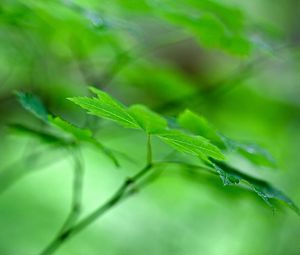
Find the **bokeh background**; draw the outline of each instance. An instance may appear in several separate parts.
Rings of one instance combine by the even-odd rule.
[[[0,4],[0,72],[0,251],[0,255],[25,255],[38,254],[53,237],[63,222],[70,209],[73,162],[63,150],[53,150],[31,137],[12,134],[6,126],[10,123],[24,123],[39,127],[41,123],[21,108],[14,95],[15,90],[32,92],[40,97],[50,111],[78,125],[92,128],[103,143],[128,155],[134,162],[121,159],[122,167],[118,169],[103,155],[89,146],[82,146],[85,165],[84,194],[84,215],[94,209],[118,187],[125,177],[134,173],[143,164],[145,156],[145,141],[141,135],[88,116],[65,98],[78,95],[88,95],[88,86],[92,85],[103,89],[127,104],[142,103],[170,118],[188,107],[203,115],[226,135],[241,141],[254,142],[267,148],[277,161],[277,170],[259,168],[234,157],[235,162],[257,176],[269,180],[300,204],[299,168],[300,164],[300,84],[299,80],[300,60],[299,50],[300,30],[299,16],[300,2],[296,0],[263,0],[242,1],[232,0],[212,1],[124,0],[86,1],[58,0],[2,0]],[[237,255],[300,254],[300,217],[288,209],[279,209],[275,213],[255,194],[237,187],[224,187],[219,179],[205,174],[194,175],[175,169],[168,169],[158,180],[112,210],[57,251],[56,255],[137,254],[158,254],[189,255],[198,254],[221,255],[226,254]],[[167,153],[162,145],[155,141],[154,148],[156,159]],[[37,157],[26,157],[34,151],[40,152]]]

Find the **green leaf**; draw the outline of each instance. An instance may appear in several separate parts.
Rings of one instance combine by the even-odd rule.
[[[221,21],[212,15],[208,13],[203,14],[198,16],[190,16],[182,13],[176,12],[170,12],[165,15],[171,22],[173,22],[187,29],[198,36],[202,44],[209,47],[220,47],[222,42],[225,38],[225,28]]]
[[[119,162],[118,161],[114,155],[111,150],[106,147],[92,136],[92,131],[88,129],[84,129],[77,127],[74,125],[64,120],[59,117],[53,117],[49,115],[48,117],[51,124],[62,131],[68,134],[69,134],[79,142],[86,142],[92,144],[102,151],[107,156],[112,160],[117,167],[119,166]]]
[[[55,127],[71,135],[78,140],[86,140],[91,138],[92,137],[92,133],[91,130],[86,129],[82,129],[78,127],[77,127],[70,123],[64,120],[59,117],[54,117],[50,115],[48,117],[49,122]]]
[[[275,208],[274,200],[277,201],[282,202],[293,210],[300,216],[300,211],[294,202],[283,193],[279,190],[267,182],[256,178],[246,174],[230,166],[223,162],[218,162],[214,161],[213,165],[216,170],[219,174],[222,180],[224,185],[233,185],[238,184],[241,182],[245,183],[251,189],[258,195],[274,210]]]
[[[272,155],[266,150],[255,144],[253,144],[239,143],[237,149],[240,154],[251,162],[257,165],[263,166],[271,168],[276,168],[276,162]]]
[[[250,42],[247,38],[240,34],[230,30],[222,20],[217,17],[212,13],[208,12],[204,12],[200,15],[195,15],[193,16],[176,12],[170,12],[165,15],[167,19],[184,28],[198,37],[201,44],[206,47],[213,48],[218,48],[229,52],[234,54],[243,55],[248,55],[251,51],[252,46]]]
[[[188,0],[183,2],[177,1],[170,1],[160,6],[160,11],[158,11],[161,15],[164,18],[196,36],[204,47],[213,48],[218,48],[225,51],[242,56],[246,56],[250,54],[253,46],[251,41],[246,34],[247,30],[245,24],[245,18],[243,14],[239,9],[225,5],[221,3],[210,1],[200,1]]]
[[[204,117],[197,114],[193,112],[188,109],[185,110],[185,111],[178,116],[177,121],[181,127],[192,132],[194,134],[202,136],[208,139],[212,142],[219,145],[219,144],[223,144],[223,143],[217,131]]]
[[[241,180],[241,178],[240,177],[228,172],[224,171],[223,168],[219,167],[218,165],[214,165],[215,170],[216,170],[220,177],[224,185],[225,186],[239,184]]]
[[[250,143],[246,143],[235,141],[224,136],[222,136],[222,138],[228,149],[228,150],[239,153],[240,155],[252,163],[258,166],[261,166],[271,168],[276,168],[276,161],[268,151],[256,144]]]
[[[262,166],[266,167],[275,168],[276,166],[275,161],[270,153],[256,144],[249,144],[236,141],[229,138],[223,135],[214,128],[204,117],[197,114],[187,109],[182,113],[181,113],[177,119],[177,121],[182,128],[188,130],[194,134],[203,136],[209,140],[220,148],[225,149],[230,152],[238,153],[243,157],[251,162],[257,166]]]
[[[251,54],[252,47],[253,47],[250,41],[246,38],[240,35],[233,35],[231,36],[226,38],[223,42],[223,47],[226,48],[227,51],[233,54],[236,54],[241,56],[245,56],[249,55],[250,52]]]
[[[201,159],[206,160],[210,157],[215,159],[222,160],[224,159],[224,156],[220,150],[203,137],[199,136],[195,136],[186,134],[178,130],[166,130],[166,131],[158,135],[164,142],[172,146],[177,150],[181,152],[200,157]]]
[[[97,95],[97,99],[96,97],[91,98],[87,97],[77,97],[69,98],[69,100],[78,105],[82,108],[88,111],[88,113],[93,115],[117,122],[119,124],[125,127],[130,128],[138,129],[139,125],[134,118],[129,112],[127,108],[119,102],[111,97],[106,93],[95,88],[91,87],[90,90]]]
[[[162,117],[145,106],[141,105],[132,105],[129,109],[130,112],[135,119],[136,121],[143,130],[150,134],[155,134],[164,131],[167,127],[167,121]]]
[[[17,98],[20,103],[23,107],[25,109],[34,115],[41,120],[45,122],[49,121],[48,120],[48,113],[46,109],[40,99],[36,96],[29,93],[20,92],[16,92]]]

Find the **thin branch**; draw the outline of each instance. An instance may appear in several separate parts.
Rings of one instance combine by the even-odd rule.
[[[115,206],[125,199],[136,193],[139,189],[150,183],[154,181],[159,177],[162,172],[162,170],[155,172],[153,170],[151,175],[147,175],[151,169],[158,166],[162,166],[168,164],[175,164],[180,165],[186,167],[190,169],[202,169],[214,175],[217,175],[217,173],[213,171],[213,169],[206,166],[193,164],[177,161],[171,161],[171,160],[152,163],[152,152],[150,135],[148,135],[147,150],[148,160],[148,164],[133,176],[124,181],[122,185],[119,188],[111,197],[107,202],[100,206],[100,207],[73,226],[70,224],[59,233],[53,240],[39,255],[50,255],[54,253],[65,242],[70,239],[78,233],[86,228]]]
[[[101,216],[112,208],[120,202],[121,202],[123,198],[127,198],[129,194],[133,194],[133,192],[129,192],[134,185],[148,173],[153,166],[152,161],[152,154],[151,137],[148,133],[147,140],[147,165],[134,175],[130,178],[126,179],[120,187],[108,201],[99,207],[93,212],[76,224],[71,224],[75,222],[73,217],[77,216],[78,196],[74,197],[79,194],[78,187],[81,193],[81,183],[79,188],[78,186],[79,179],[75,178],[74,189],[74,194],[73,209],[62,230],[44,250],[39,255],[49,255],[54,253],[64,242],[72,237],[95,221]],[[77,176],[78,178],[82,176]]]
[[[149,133],[147,136],[147,164],[150,165],[152,164],[152,147],[151,140],[151,136]]]
[[[211,173],[214,174],[210,168],[203,166],[194,165],[182,162],[168,161],[164,162],[158,162],[151,164],[149,164],[138,172],[133,176],[125,181],[109,200],[93,212],[78,223],[73,226],[68,228],[63,231],[57,236],[54,239],[39,255],[50,255],[54,253],[64,242],[70,239],[78,233],[86,228],[115,206],[125,199],[136,193],[136,191],[148,184],[156,180],[162,171],[158,172],[154,172],[150,175],[144,181],[140,181],[147,175],[152,168],[165,164],[177,164],[185,166],[191,168],[197,168],[206,170]]]
[[[72,151],[73,155],[74,163],[74,175],[72,193],[72,201],[71,210],[67,218],[60,231],[58,232],[61,233],[67,229],[74,224],[77,220],[79,216],[81,211],[82,201],[83,179],[84,169],[82,157],[80,153],[79,148],[76,149],[79,151]]]
[[[163,172],[164,169],[156,169],[156,170],[151,172],[151,174],[150,174],[144,178],[144,179],[137,183],[129,189],[126,195],[124,195],[124,197],[128,197],[136,193],[143,188],[148,185],[153,183],[154,182],[160,177]]]
[[[64,231],[54,238],[54,239],[39,255],[49,255],[54,253],[63,243],[71,238],[82,230],[86,228],[95,221],[101,216],[111,209],[120,202],[121,202],[127,192],[132,186],[149,172],[153,165],[148,165],[142,169],[133,176],[124,181],[124,182],[120,187],[109,200],[89,215],[87,216],[78,223],[74,225],[74,226],[64,230]]]

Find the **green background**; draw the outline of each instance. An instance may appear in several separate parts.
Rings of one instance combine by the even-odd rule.
[[[72,160],[63,150],[51,150],[31,137],[11,134],[6,126],[10,123],[25,123],[41,128],[41,123],[21,108],[14,95],[14,90],[29,91],[41,97],[49,111],[81,126],[91,127],[103,143],[128,155],[134,162],[121,159],[122,167],[118,169],[103,155],[90,146],[82,146],[85,166],[83,214],[87,214],[108,198],[126,177],[136,172],[143,164],[145,157],[145,138],[138,132],[125,130],[113,124],[90,117],[66,99],[71,96],[88,95],[88,86],[93,85],[105,90],[126,104],[141,103],[171,118],[187,106],[203,115],[223,133],[237,140],[257,143],[268,149],[277,161],[278,169],[273,170],[261,168],[235,157],[230,160],[254,175],[269,180],[300,204],[299,171],[300,131],[300,94],[299,73],[300,63],[298,47],[300,27],[298,23],[299,5],[298,1],[243,1],[225,0],[216,2],[191,0],[185,1],[150,0],[68,1],[2,0],[0,4],[0,144],[0,188],[4,189],[7,184],[1,173],[10,168],[13,181],[15,171],[26,173],[0,194],[0,255],[37,255],[54,236],[68,214],[71,202]],[[300,217],[286,208],[279,208],[275,213],[256,195],[237,187],[224,187],[220,179],[204,174],[194,174],[170,168],[159,179],[116,207],[64,245],[55,254],[59,255],[104,254],[166,254],[179,255],[207,254],[211,255],[236,254],[254,255],[282,254],[295,255],[300,253]],[[165,147],[154,139],[154,157],[159,158],[168,153]],[[43,152],[38,158],[22,159],[34,150]]]

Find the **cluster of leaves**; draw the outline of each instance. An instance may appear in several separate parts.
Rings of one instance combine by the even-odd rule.
[[[246,184],[249,188],[255,192],[270,206],[274,208],[273,200],[283,202],[299,214],[297,206],[286,196],[280,191],[267,182],[256,178],[245,173],[231,166],[226,162],[224,153],[232,151],[237,152],[257,166],[274,166],[274,161],[270,155],[264,150],[257,146],[249,145],[237,142],[230,139],[219,132],[203,117],[189,110],[187,110],[178,116],[177,121],[176,128],[170,128],[166,119],[143,105],[134,105],[127,107],[111,97],[106,93],[95,88],[91,87],[90,89],[97,97],[75,97],[69,99],[92,115],[113,121],[124,127],[143,131],[149,136],[156,136],[165,143],[173,147],[176,151],[198,157],[203,162],[220,175],[224,185],[235,185],[241,183]]]
[[[280,191],[267,182],[249,175],[230,165],[226,160],[225,154],[232,152],[238,153],[243,157],[257,166],[275,167],[275,161],[268,152],[256,145],[250,145],[234,141],[221,133],[210,124],[204,117],[197,114],[188,109],[179,115],[175,123],[169,124],[165,118],[143,105],[134,105],[127,107],[106,93],[91,86],[89,90],[97,96],[95,97],[77,97],[69,98],[69,100],[78,105],[92,115],[113,121],[123,127],[143,131],[148,136],[155,136],[178,152],[195,156],[214,171],[218,173],[224,185],[236,185],[241,183],[245,184],[252,190],[258,194],[266,203],[274,209],[274,201],[280,201],[287,205],[299,214],[299,210],[292,200],[290,199]],[[13,130],[34,136],[48,143],[50,142],[62,146],[71,147],[79,145],[81,143],[88,143],[93,145],[104,153],[118,166],[118,161],[111,150],[110,150],[93,137],[92,131],[88,129],[82,129],[60,118],[49,114],[39,98],[31,94],[27,93],[17,92],[18,99],[22,106],[38,118],[45,124],[44,128],[40,130],[19,124],[10,125]]]
[[[187,153],[198,157],[205,161],[209,161],[209,157],[218,160],[224,159],[222,152],[215,146],[202,136],[189,135],[180,130],[176,130],[168,128],[167,121],[161,116],[142,105],[133,105],[128,108],[117,101],[104,92],[94,88],[90,90],[98,96],[92,98],[86,97],[80,97],[70,98],[71,101],[87,110],[89,114],[115,121],[122,126],[126,128],[137,129],[142,130],[148,134],[156,136],[179,151]]]

